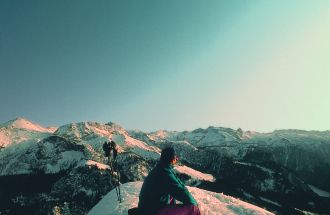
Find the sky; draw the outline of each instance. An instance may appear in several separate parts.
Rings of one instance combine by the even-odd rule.
[[[330,1],[326,0],[210,0],[206,1],[186,0],[115,1],[111,0],[58,0],[54,1],[34,0],[0,0],[0,123],[20,116],[45,126],[58,126],[73,122],[89,121],[118,123],[127,129],[150,131],[161,129],[182,131],[211,126],[218,126],[265,132],[281,129],[330,130]]]

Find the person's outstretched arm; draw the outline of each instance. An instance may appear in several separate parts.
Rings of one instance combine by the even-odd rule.
[[[197,205],[197,203],[195,199],[193,197],[180,179],[176,177],[174,173],[171,171],[166,171],[166,173],[163,179],[164,179],[165,185],[171,195],[176,199],[180,201],[184,204],[188,204]]]

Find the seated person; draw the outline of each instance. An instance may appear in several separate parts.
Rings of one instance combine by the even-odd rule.
[[[176,215],[201,215],[196,201],[185,186],[183,182],[174,174],[173,169],[173,165],[177,163],[178,158],[175,154],[175,150],[171,147],[169,147],[162,150],[160,160],[157,164],[152,170],[146,178],[142,186],[139,198],[138,210],[140,214],[147,215],[163,215],[167,214]],[[180,200],[183,204],[175,204],[175,200]]]

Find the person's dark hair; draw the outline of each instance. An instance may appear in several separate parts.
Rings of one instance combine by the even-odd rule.
[[[168,148],[164,148],[161,153],[160,162],[165,163],[170,163],[173,159],[175,156],[175,151],[173,147],[166,147]]]

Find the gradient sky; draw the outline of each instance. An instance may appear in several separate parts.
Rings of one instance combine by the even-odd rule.
[[[89,121],[106,122],[113,121],[128,129],[138,129],[149,131],[161,129],[176,130],[189,130],[201,127],[220,126],[265,132],[281,129],[330,130],[330,0],[221,0],[207,1],[161,0],[140,1],[82,0],[30,1],[0,0],[0,123],[18,117],[24,117],[45,126],[53,125],[57,126],[72,122]]]

